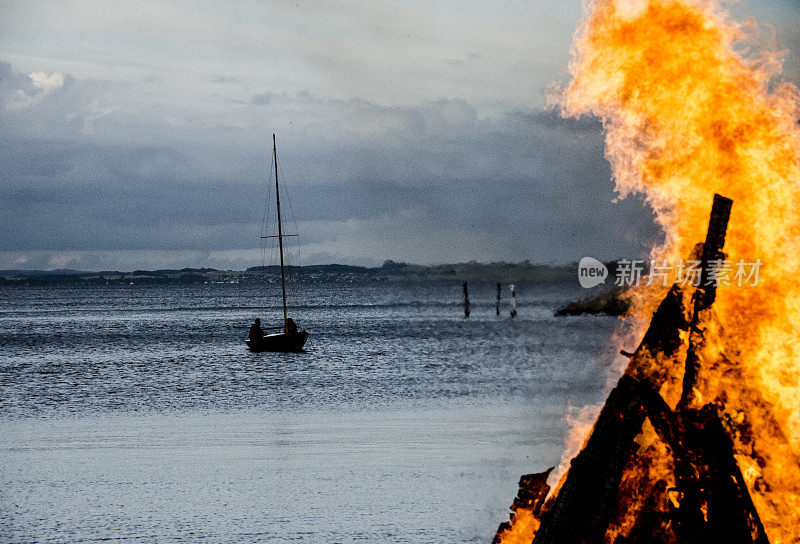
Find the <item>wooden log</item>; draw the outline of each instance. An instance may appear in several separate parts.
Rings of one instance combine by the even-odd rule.
[[[641,343],[634,353],[629,355],[630,361],[624,373],[641,382],[649,383],[654,390],[659,390],[676,364],[676,356],[683,343],[680,332],[688,329],[689,317],[684,302],[684,295],[682,289],[676,283],[670,290],[659,306]]]
[[[659,435],[671,447],[675,462],[677,485],[676,491],[680,494],[679,504],[670,520],[676,529],[680,542],[695,544],[719,543],[732,544],[769,544],[767,536],[740,469],[734,455],[735,451],[731,437],[723,424],[719,407],[709,404],[698,410],[672,411],[657,393],[647,398],[648,417]]]
[[[520,478],[518,494],[511,506],[511,510],[515,512],[521,508],[526,508],[532,511],[535,516],[539,515],[545,500],[550,490],[550,486],[547,483],[548,478],[554,467],[552,467],[543,472],[532,474],[524,475]]]
[[[611,392],[584,448],[572,461],[569,471],[552,505],[542,516],[542,523],[533,540],[534,544],[565,544],[602,543],[609,521],[617,503],[619,486],[623,472],[634,447],[634,438],[640,431],[645,418],[642,384],[629,376],[624,374],[615,389]]]
[[[728,222],[732,205],[732,200],[715,193],[706,238],[703,248],[700,265],[701,269],[700,283],[695,292],[693,299],[693,315],[690,327],[689,346],[686,359],[682,393],[678,406],[682,408],[690,407],[696,399],[696,388],[700,367],[700,355],[705,345],[705,336],[702,329],[701,323],[716,298],[716,282],[710,281],[712,261],[725,258],[722,252],[724,245]]]
[[[734,455],[734,446],[728,431],[723,424],[719,407],[709,404],[698,410],[672,411],[657,391],[643,391],[643,401],[647,417],[660,437],[670,447],[674,461],[677,484],[675,491],[680,494],[679,504],[668,520],[680,542],[695,544],[719,543],[732,544],[768,544],[767,536]],[[652,505],[643,509],[629,538],[617,541],[621,543],[651,543],[657,524]]]
[[[700,389],[706,402],[711,402],[722,408],[722,419],[729,435],[733,441],[738,460],[742,455],[752,458],[761,474],[752,479],[748,479],[748,488],[771,538],[785,542],[800,542],[800,525],[783,523],[779,521],[796,517],[798,500],[800,496],[800,458],[784,432],[784,425],[779,418],[780,408],[765,398],[759,387],[760,379],[756,370],[741,365],[741,352],[735,338],[725,334],[723,325],[711,309],[712,315],[706,326],[709,341],[721,346],[719,354],[712,360],[704,360],[700,377]]]
[[[709,403],[698,411],[689,411],[678,416],[685,419],[686,434],[684,444],[693,457],[684,462],[692,468],[688,478],[698,487],[690,492],[701,497],[697,504],[683,500],[678,511],[679,519],[701,519],[696,513],[702,514],[702,520],[698,527],[680,523],[685,534],[695,534],[697,543],[719,542],[729,544],[769,544],[767,536],[735,457],[733,443],[721,419],[718,407]]]
[[[540,527],[533,541],[536,544],[566,544],[603,543],[606,530],[617,503],[619,487],[623,472],[632,452],[635,437],[641,430],[646,414],[647,391],[657,391],[666,379],[667,373],[664,367],[677,363],[676,355],[682,344],[679,331],[688,327],[681,289],[674,285],[656,311],[641,344],[634,354],[625,373],[609,396],[584,448],[573,461],[561,487],[551,506],[542,514]]]
[[[652,544],[671,543],[677,540],[669,511],[663,508],[664,503],[668,503],[669,492],[666,481],[660,479],[654,486],[642,510],[642,514],[637,519],[629,535],[621,535],[614,540],[614,544]]]
[[[512,522],[517,513],[521,509],[528,509],[534,517],[538,518],[550,490],[547,480],[554,466],[545,471],[540,473],[524,475],[519,479],[519,491],[510,508],[512,521],[507,521],[500,524],[493,540],[491,544],[500,544],[503,532],[504,533],[512,528]]]
[[[667,302],[681,292],[675,286],[661,304],[639,348],[632,355],[628,368],[604,406],[584,448],[574,460],[561,488],[541,518],[541,525],[534,538],[534,544],[601,544],[607,540],[610,520],[625,497],[619,497],[620,484],[625,471],[633,460],[634,439],[648,417],[663,442],[667,444],[674,463],[675,489],[667,489],[665,480],[653,481],[647,500],[634,506],[635,523],[629,535],[617,538],[615,544],[673,543],[692,544],[768,544],[768,539],[736,459],[733,440],[719,407],[710,403],[698,410],[693,406],[700,367],[700,356],[706,340],[704,324],[709,318],[716,295],[716,285],[711,280],[711,262],[725,257],[722,252],[732,201],[716,194],[706,240],[702,247],[700,284],[694,294],[692,316],[688,323],[681,302]],[[659,392],[675,363],[675,355],[683,344],[678,332],[687,325],[691,329],[682,390],[677,410],[672,411]],[[674,491],[677,502],[667,499]]]

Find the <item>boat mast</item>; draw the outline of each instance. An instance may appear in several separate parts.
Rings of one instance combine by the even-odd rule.
[[[281,215],[278,180],[278,171],[276,145],[276,138],[273,132],[273,152],[275,168],[276,200],[277,211],[278,233],[280,257],[281,271],[282,293],[284,321],[284,332],[286,332],[288,328],[288,320],[286,300],[284,261],[282,234]]]

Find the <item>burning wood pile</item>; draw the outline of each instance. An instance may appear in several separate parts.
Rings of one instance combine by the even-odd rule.
[[[501,526],[495,541],[505,544],[743,543],[800,544],[800,371],[800,123],[800,89],[780,77],[780,53],[758,36],[757,25],[735,21],[724,0],[587,0],[586,15],[573,40],[570,80],[556,98],[564,116],[593,115],[603,123],[606,154],[619,195],[642,194],[665,238],[650,251],[651,264],[701,261],[700,281],[632,290],[631,315],[652,318],[646,331],[639,329],[622,348],[641,342],[628,359],[627,368],[606,401],[578,456],[560,466],[548,485],[546,474],[524,476],[509,522]],[[719,264],[723,241],[731,263],[763,263],[756,289],[723,282],[718,290],[706,281]],[[716,196],[709,222],[709,196],[722,192],[736,203],[728,226],[731,200]]]
[[[766,433],[781,441],[795,471],[800,467],[771,412],[770,404],[753,391],[746,411],[728,404],[724,387],[712,386],[730,380],[743,381],[732,344],[727,343],[728,352],[708,349],[710,345],[725,344],[724,334],[713,310],[717,286],[708,280],[716,264],[724,258],[723,247],[732,201],[715,194],[706,240],[698,247],[702,270],[699,286],[691,294],[675,284],[661,302],[642,341],[602,409],[588,439],[552,495],[547,482],[548,472],[521,477],[519,494],[512,505],[511,521],[500,525],[494,543],[556,544],[761,543],[770,542],[736,455],[760,450],[755,438]],[[758,490],[767,483],[756,480],[753,485]],[[760,428],[757,433],[752,429],[755,422]]]

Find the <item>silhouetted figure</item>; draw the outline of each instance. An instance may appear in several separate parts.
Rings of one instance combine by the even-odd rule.
[[[499,281],[497,284],[496,311],[496,315],[499,316],[500,314],[501,288],[501,284]]]
[[[292,318],[287,318],[286,323],[285,330],[286,328],[285,332],[289,334],[297,334],[298,330],[298,328],[296,324]]]
[[[470,316],[470,305],[468,291],[468,287],[467,282],[463,282],[464,310],[465,319]]]
[[[260,323],[261,323],[259,318],[256,318],[254,323],[250,325],[249,338],[251,340],[255,340],[263,338],[264,334],[264,330],[261,327]]]

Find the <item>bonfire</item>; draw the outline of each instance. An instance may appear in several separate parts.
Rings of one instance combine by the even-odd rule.
[[[734,22],[719,2],[711,0],[597,0],[591,3],[574,45],[571,81],[559,98],[565,115],[595,115],[602,120],[606,133],[606,151],[620,195],[641,192],[652,207],[666,238],[651,254],[652,263],[673,263],[691,258],[701,262],[699,280],[694,284],[676,283],[664,289],[642,289],[634,294],[631,314],[653,319],[620,341],[627,364],[579,451],[561,474],[524,475],[509,521],[501,525],[495,540],[504,544],[581,543],[800,543],[800,461],[795,453],[800,445],[800,280],[800,158],[799,101],[796,87],[779,81],[780,55],[765,51],[753,36],[754,24]],[[726,264],[745,261],[761,264],[758,284],[747,287],[719,280]]]

